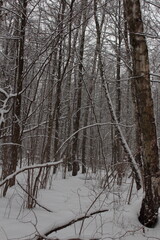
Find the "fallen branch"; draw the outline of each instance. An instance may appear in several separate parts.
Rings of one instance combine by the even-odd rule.
[[[30,193],[26,191],[21,184],[17,181],[17,183],[24,192],[30,196],[28,197],[30,197],[35,201],[36,205],[37,205],[47,211],[51,213],[53,213],[53,211],[47,208],[39,203],[38,203],[37,199],[36,199],[30,194],[28,194]]]
[[[53,166],[58,165],[61,163],[63,163],[63,161],[61,160],[57,162],[48,162],[43,164],[31,165],[30,165],[26,167],[21,168],[8,176],[3,180],[0,182],[0,186],[2,186],[8,181],[19,174],[27,170],[39,168],[49,167]]]
[[[38,235],[36,239],[35,237],[35,240],[40,240],[47,239],[47,236],[54,232],[56,232],[65,228],[77,222],[84,220],[84,219],[92,217],[94,215],[102,213],[109,211],[108,209],[103,209],[105,210],[101,210],[95,211],[93,212],[88,214],[84,214],[83,216],[78,217],[75,219],[73,219],[70,221],[69,222],[57,227],[54,227],[49,230],[43,234],[42,235]]]

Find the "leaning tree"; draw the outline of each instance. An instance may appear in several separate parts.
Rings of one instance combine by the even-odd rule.
[[[141,141],[142,147],[141,145],[142,172],[145,195],[142,204],[139,217],[140,222],[145,226],[150,227],[154,227],[158,220],[158,211],[160,203],[160,180],[159,161],[157,141],[156,126],[155,121],[152,95],[150,81],[150,76],[149,61],[147,43],[144,31],[143,21],[142,18],[140,0],[124,0],[124,10],[126,14],[127,23],[129,32],[131,49],[132,59],[132,73],[134,90],[136,101],[135,101],[138,114],[136,121],[138,121],[137,127],[139,126]]]

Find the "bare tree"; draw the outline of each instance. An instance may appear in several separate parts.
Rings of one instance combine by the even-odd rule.
[[[82,29],[81,30],[79,47],[78,58],[78,84],[76,108],[76,110],[73,122],[73,128],[75,132],[79,129],[80,124],[81,110],[82,92],[83,74],[83,59],[84,53],[85,35],[87,23],[87,0],[83,0],[81,4],[82,25]],[[75,176],[76,176],[79,169],[78,168],[77,156],[78,148],[78,132],[74,137],[73,141],[72,158],[73,164],[73,168],[72,175]]]

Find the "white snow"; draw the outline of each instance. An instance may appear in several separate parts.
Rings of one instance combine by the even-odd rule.
[[[85,220],[82,226],[82,221],[72,225],[60,231],[52,233],[49,237],[56,238],[65,239],[77,236],[81,233],[81,238],[86,239],[95,238],[97,237],[104,240],[115,239],[129,240],[136,239],[143,240],[160,239],[160,223],[153,229],[144,228],[137,220],[138,214],[140,207],[143,193],[141,191],[137,192],[134,186],[130,205],[127,204],[127,198],[130,187],[130,179],[125,179],[122,187],[115,186],[115,188],[102,190],[99,186],[98,178],[94,175],[92,179],[91,175],[89,180],[85,180],[84,175],[80,174],[75,177],[68,175],[66,179],[62,179],[62,174],[60,171],[59,174],[54,177],[52,187],[50,190],[40,190],[38,196],[38,202],[54,212],[50,213],[39,207],[32,209],[26,209],[24,206],[26,195],[17,185],[8,190],[6,198],[0,197],[0,240],[27,240],[36,239],[37,232],[43,235],[46,231],[62,225],[85,214],[89,208],[91,212],[101,209],[109,209],[107,212],[95,215]],[[23,177],[25,173],[21,173],[21,177]],[[98,193],[100,195],[97,199]]]

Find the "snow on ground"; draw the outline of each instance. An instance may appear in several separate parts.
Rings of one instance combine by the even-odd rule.
[[[52,238],[56,238],[65,239],[77,236],[80,234],[81,238],[89,239],[90,238],[97,238],[105,240],[114,239],[130,240],[135,239],[143,240],[160,239],[160,224],[157,225],[155,229],[149,229],[145,228],[138,222],[137,218],[142,198],[142,192],[136,192],[134,187],[131,200],[131,204],[127,204],[130,186],[130,180],[124,183],[121,188],[116,186],[111,189],[106,188],[104,191],[99,187],[99,180],[94,177],[88,178],[85,179],[84,175],[80,174],[77,177],[67,176],[67,179],[63,179],[60,172],[53,180],[52,186],[50,190],[40,190],[38,194],[38,202],[52,211],[52,214],[37,206],[35,209],[27,209],[23,206],[27,196],[20,190],[18,186],[10,188],[5,198],[0,198],[0,240],[27,240],[36,239],[35,237],[38,231],[41,235],[53,227],[60,226],[84,214],[90,208],[89,212],[91,212],[102,209],[108,209],[107,212],[95,215],[85,220],[72,225],[60,231],[52,233],[49,237]]]

